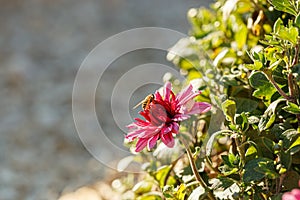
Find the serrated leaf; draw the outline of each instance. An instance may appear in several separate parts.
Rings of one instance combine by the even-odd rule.
[[[225,115],[227,120],[232,122],[234,121],[234,117],[236,112],[236,103],[234,101],[230,100],[226,100],[226,101],[222,103],[222,109]]]

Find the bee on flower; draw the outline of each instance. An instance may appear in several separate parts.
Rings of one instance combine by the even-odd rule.
[[[193,99],[198,96],[202,92],[193,90],[193,86],[191,84],[184,89],[176,95],[172,92],[172,86],[170,82],[168,82],[164,85],[162,95],[160,92],[156,91],[153,97],[139,114],[144,117],[144,119],[136,118],[134,122],[128,126],[129,132],[126,137],[129,142],[133,141],[137,139],[136,147],[135,151],[138,152],[147,147],[149,150],[153,148],[159,139],[168,147],[173,147],[175,142],[174,139],[173,134],[178,134],[179,130],[180,122],[188,119],[191,115],[196,114],[201,114],[206,112],[211,109],[211,104],[204,102],[195,102]]]

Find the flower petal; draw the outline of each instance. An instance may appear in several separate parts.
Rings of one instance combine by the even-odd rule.
[[[178,121],[182,121],[187,119],[191,117],[190,116],[186,114],[179,114],[181,113],[177,114],[172,118],[173,120],[173,121],[177,122]]]
[[[161,134],[161,139],[162,141],[167,147],[172,148],[174,146],[175,142],[173,136],[171,132],[170,132],[166,134]]]
[[[148,140],[149,139],[140,138],[137,143],[136,146],[136,147],[135,151],[138,152],[139,152],[146,147]]]
[[[148,150],[152,149],[155,145],[156,143],[159,138],[159,134],[158,134],[156,135],[155,135],[149,139],[148,140],[147,144]]]
[[[179,103],[181,101],[192,92],[193,87],[191,84],[185,88],[180,92],[177,94],[176,98]]]
[[[196,102],[190,110],[184,112],[184,114],[192,115],[193,114],[199,114],[207,112],[211,109],[211,104],[204,102]]]
[[[172,132],[174,133],[178,133],[179,129],[179,124],[177,122],[173,122],[173,128]]]
[[[170,95],[171,90],[172,86],[170,82],[166,82],[164,86],[163,93],[164,99],[168,101],[169,101]]]
[[[169,126],[165,126],[161,129],[161,133],[164,134],[171,132],[173,128],[173,126],[171,123]]]

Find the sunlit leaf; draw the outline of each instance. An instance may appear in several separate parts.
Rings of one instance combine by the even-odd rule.
[[[285,0],[273,0],[271,1],[273,5],[275,8],[275,9],[285,12],[289,13],[295,16],[297,15],[297,11],[295,9],[294,5],[291,3],[295,1]]]
[[[153,187],[153,182],[147,180],[143,180],[139,182],[132,188],[132,191],[137,194],[141,194],[146,193],[150,191],[151,191],[152,185]]]
[[[262,99],[267,100],[267,101],[271,99],[272,95],[277,91],[274,87],[262,72],[257,71],[252,73],[251,74],[249,78],[249,82],[252,87],[256,89],[253,93],[253,96]]]
[[[236,112],[236,103],[234,101],[230,100],[227,99],[226,101],[222,103],[222,109],[225,115],[227,120],[232,122],[234,121],[234,117]]]

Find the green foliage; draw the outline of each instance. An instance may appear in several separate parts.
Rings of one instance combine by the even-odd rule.
[[[179,142],[179,151],[174,150],[177,159],[171,159],[170,163],[164,163],[170,157],[159,157],[146,154],[141,154],[143,162],[149,162],[146,171],[153,177],[151,190],[155,189],[164,199],[208,199],[207,192],[211,190],[218,199],[280,199],[282,193],[297,186],[300,175],[300,68],[299,60],[300,44],[300,13],[299,2],[294,0],[260,0],[256,1],[248,0],[219,0],[208,9],[204,8],[193,8],[188,13],[188,18],[191,24],[190,36],[182,39],[171,49],[172,53],[166,57],[180,68],[187,77],[187,81],[198,80],[203,91],[198,100],[211,101],[214,108],[211,114],[193,118],[190,122],[181,124],[181,132],[185,134],[184,138],[188,141],[192,150],[196,152],[193,157],[207,188],[198,184],[185,156]],[[141,197],[151,192],[148,186],[139,193]],[[204,149],[207,142],[206,153]]]

